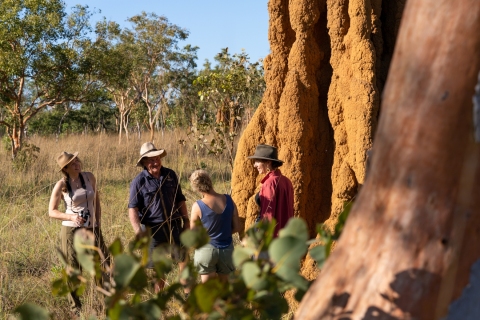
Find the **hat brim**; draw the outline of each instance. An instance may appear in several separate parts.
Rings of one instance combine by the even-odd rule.
[[[269,158],[265,157],[252,156],[248,156],[247,158],[251,159],[255,160],[253,159],[268,160],[273,162],[277,162],[283,165],[284,161],[276,159]]]
[[[59,171],[60,173],[63,169],[64,168],[76,158],[77,158],[79,152],[78,151],[74,153],[73,152],[73,157],[59,169]]]
[[[142,166],[141,162],[143,158],[148,157],[152,157],[161,156],[161,158],[165,157],[167,154],[165,150],[164,149],[160,149],[160,150],[149,151],[142,155],[138,161],[137,162],[136,166],[142,167]]]

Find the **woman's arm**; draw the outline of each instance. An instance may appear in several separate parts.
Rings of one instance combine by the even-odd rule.
[[[197,203],[195,202],[192,206],[191,214],[190,221],[191,219],[190,225],[190,229],[194,229],[196,225],[196,220],[201,219],[201,211]]]
[[[52,192],[50,199],[49,206],[49,216],[56,219],[63,221],[70,221],[74,222],[78,226],[82,225],[85,221],[77,215],[62,213],[58,208],[60,201],[63,197],[62,193],[62,189],[65,184],[63,180],[59,180],[56,184]]]
[[[235,203],[233,203],[234,207],[232,218],[232,234],[236,233],[237,231],[240,235],[241,231],[240,228],[240,224],[237,207]]]
[[[188,218],[188,212],[185,200],[178,203],[179,209],[179,211],[182,217],[183,223],[183,230],[187,230],[191,228],[189,216]]]

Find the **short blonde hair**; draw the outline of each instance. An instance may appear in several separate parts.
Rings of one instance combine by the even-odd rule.
[[[191,175],[189,179],[193,190],[199,192],[209,192],[214,189],[213,188],[212,182],[207,171],[203,170],[195,170]]]

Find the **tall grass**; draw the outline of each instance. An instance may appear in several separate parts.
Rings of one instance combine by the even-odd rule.
[[[96,177],[102,205],[102,230],[107,244],[111,243],[115,238],[119,238],[124,246],[134,237],[128,218],[127,210],[129,183],[141,169],[135,166],[139,156],[140,145],[145,141],[134,137],[119,144],[117,135],[89,135],[67,136],[57,140],[53,137],[31,137],[28,142],[41,148],[37,160],[27,164],[24,172],[13,169],[9,151],[2,146],[0,150],[0,206],[3,210],[0,215],[0,319],[6,319],[11,316],[15,307],[28,301],[35,303],[48,309],[56,320],[69,318],[67,298],[54,298],[51,293],[51,281],[58,277],[62,267],[55,249],[60,246],[59,236],[61,221],[48,217],[48,205],[50,194],[54,185],[61,177],[55,159],[61,151],[79,151],[79,157],[83,163],[83,170],[93,172]],[[215,189],[219,192],[229,193],[231,172],[227,157],[209,155],[203,150],[197,151],[187,142],[184,146],[178,141],[186,138],[186,133],[181,131],[170,131],[158,136],[155,142],[156,148],[164,148],[168,155],[162,159],[163,165],[176,171],[179,176],[189,209],[198,196],[190,188],[188,181],[189,174],[200,166],[206,167],[214,179]],[[84,306],[83,316],[95,314],[101,319],[104,312],[102,305],[103,298],[90,283],[82,299]]]

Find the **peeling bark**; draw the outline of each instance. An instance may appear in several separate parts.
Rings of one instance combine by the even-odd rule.
[[[341,238],[318,278],[305,296],[296,313],[296,319],[439,319],[447,315],[449,304],[458,297],[467,283],[472,264],[479,259],[480,223],[480,145],[474,141],[472,97],[480,68],[480,38],[476,35],[480,27],[480,4],[473,0],[450,1],[442,0],[408,0],[385,89],[381,120],[375,138],[375,143],[369,175],[353,208]],[[356,173],[356,161],[349,168]]]

